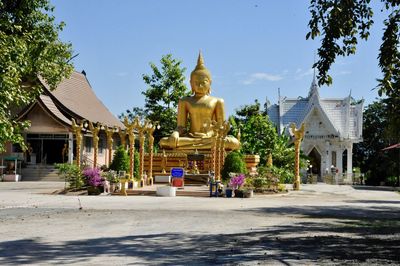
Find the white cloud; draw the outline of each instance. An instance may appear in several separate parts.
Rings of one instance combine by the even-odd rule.
[[[257,81],[264,81],[262,80],[269,81],[278,81],[283,79],[284,78],[280,75],[276,75],[267,73],[263,73],[259,72],[260,73],[254,73],[250,75],[248,79],[244,80],[243,83],[244,85],[248,85],[252,84]]]

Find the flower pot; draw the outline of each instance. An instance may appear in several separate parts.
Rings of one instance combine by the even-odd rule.
[[[228,187],[225,191],[225,194],[227,198],[232,198],[233,196],[233,190],[229,188]]]
[[[244,196],[244,191],[240,189],[236,189],[235,192],[235,197],[239,198],[243,198]]]
[[[254,194],[253,189],[248,189],[243,192],[243,197],[245,198],[249,198],[253,197]]]
[[[158,196],[169,197],[175,197],[176,195],[176,187],[168,186],[160,186],[162,187],[157,187],[156,195]]]
[[[88,186],[87,188],[88,194],[89,195],[98,195],[102,193],[103,192],[103,188],[101,187]]]

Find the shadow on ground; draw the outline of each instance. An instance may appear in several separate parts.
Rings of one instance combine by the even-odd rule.
[[[265,217],[290,216],[295,216],[294,223],[290,224],[260,228],[253,230],[249,227],[245,233],[232,234],[211,234],[170,233],[143,235],[133,235],[121,237],[97,238],[56,243],[46,243],[39,239],[27,239],[0,242],[0,264],[18,265],[28,263],[32,264],[59,263],[88,263],[92,257],[101,255],[107,257],[125,257],[141,264],[183,265],[204,264],[218,264],[247,263],[257,262],[290,264],[297,261],[313,262],[319,264],[340,264],[344,262],[348,263],[383,264],[400,262],[400,213],[398,207],[377,207],[359,208],[348,206],[317,207],[313,206],[286,208],[261,208],[234,212],[240,217],[256,215]]]
[[[361,190],[376,191],[400,191],[400,189],[399,187],[381,186],[374,186],[356,185],[352,185],[353,188],[357,190]]]

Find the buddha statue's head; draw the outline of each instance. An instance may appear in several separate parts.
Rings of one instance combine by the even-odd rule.
[[[209,95],[211,91],[211,82],[212,84],[211,74],[207,68],[205,67],[203,58],[201,53],[200,51],[199,55],[195,69],[191,72],[190,81],[192,92],[196,94],[197,95]]]

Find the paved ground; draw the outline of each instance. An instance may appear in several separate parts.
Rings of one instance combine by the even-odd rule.
[[[200,198],[185,197],[167,198],[140,196],[125,197],[117,196],[65,196],[48,194],[64,185],[61,183],[28,182],[4,183],[0,184],[0,265],[41,264],[118,265],[140,264],[145,265],[186,265],[231,264],[250,265],[264,264],[285,265],[343,265],[400,264],[400,196],[398,192],[385,191],[363,187],[320,185],[303,185],[301,191],[280,195],[257,196],[249,199]]]

